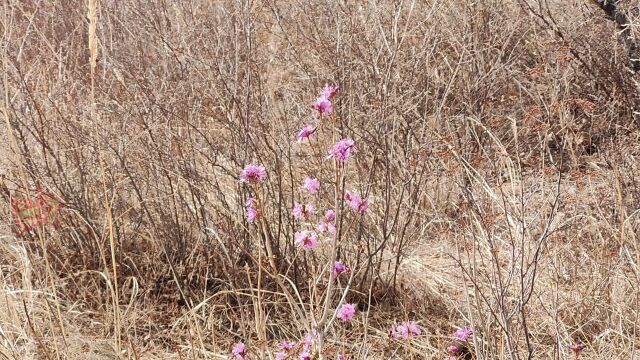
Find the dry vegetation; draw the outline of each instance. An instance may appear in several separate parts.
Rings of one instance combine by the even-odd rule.
[[[291,208],[303,177],[312,173],[329,185],[333,180],[331,169],[311,156],[333,145],[330,137],[320,138],[312,150],[294,141],[297,131],[312,118],[310,106],[326,81],[342,86],[336,103],[336,131],[357,141],[358,153],[345,170],[348,188],[368,195],[372,206],[364,218],[344,232],[339,253],[353,268],[347,300],[359,304],[355,320],[347,327],[335,323],[329,330],[323,356],[333,360],[337,351],[349,352],[353,359],[443,359],[455,328],[469,326],[475,330],[473,352],[475,359],[573,359],[567,345],[581,341],[587,346],[580,359],[640,359],[640,134],[636,112],[639,93],[628,55],[634,29],[623,34],[597,1],[533,0],[318,1],[92,0],[87,1],[5,0],[1,6],[3,153],[0,162],[3,218],[0,247],[0,359],[229,359],[232,343],[243,339],[255,359],[268,359],[281,339],[299,340],[310,330],[327,279],[321,276],[330,254],[326,246],[300,256],[294,247]],[[64,201],[60,226],[19,234],[10,202],[33,195],[37,189],[45,189]],[[266,225],[261,233],[243,217],[247,187],[237,181],[241,169],[249,162],[263,163],[270,174],[263,189]],[[405,343],[388,339],[390,326],[410,319],[420,323],[422,335]],[[275,269],[287,278],[273,274],[263,252],[266,238],[274,242]],[[300,317],[283,288],[297,294],[306,314]],[[633,1],[620,1],[620,9],[635,23]],[[319,209],[332,203],[319,201]]]

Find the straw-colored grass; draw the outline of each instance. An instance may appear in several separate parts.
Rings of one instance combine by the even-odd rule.
[[[0,161],[1,226],[0,253],[0,359],[229,359],[232,343],[243,340],[255,359],[271,359],[280,339],[300,340],[314,327],[324,329],[322,358],[333,360],[338,352],[350,353],[353,359],[444,359],[457,327],[474,328],[470,359],[573,359],[569,344],[586,344],[580,359],[640,359],[640,190],[639,93],[633,58],[636,27],[624,23],[637,24],[638,9],[630,2],[578,1],[543,0],[309,1],[178,1],[88,0],[80,5],[69,1],[6,0],[1,6],[3,152]],[[290,215],[305,176],[317,176],[323,185],[314,205],[321,211],[341,205],[341,190],[355,191],[368,198],[371,206],[362,220],[339,210],[341,237],[325,241],[313,252],[301,252],[292,243],[301,224]],[[21,235],[13,202],[33,198],[43,189],[64,202],[59,228],[47,223]],[[297,131],[312,120],[311,106],[325,82],[341,85],[334,116],[321,122],[314,144],[296,142]],[[341,169],[325,153],[341,137],[354,138],[358,153]],[[269,175],[262,186],[253,188],[237,181],[242,167],[251,162],[264,164]],[[408,341],[393,341],[388,334],[393,324],[417,320],[423,334]],[[332,319],[340,301],[359,304],[356,318],[347,326]],[[339,256],[354,270],[338,282],[329,282],[329,261]],[[249,195],[258,197],[261,219],[253,225],[244,219],[244,203]]]

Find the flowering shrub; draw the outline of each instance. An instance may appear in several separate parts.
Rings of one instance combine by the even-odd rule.
[[[283,342],[274,356],[278,359],[287,359],[295,355],[300,359],[311,358],[315,350],[322,355],[326,335],[330,331],[334,317],[346,323],[354,318],[356,311],[356,304],[339,302],[336,309],[336,300],[347,296],[351,278],[344,284],[338,283],[337,277],[344,274],[353,274],[344,259],[338,261],[338,248],[342,246],[340,224],[348,215],[341,210],[346,207],[360,214],[358,218],[362,219],[369,206],[368,200],[356,192],[344,190],[347,177],[347,161],[356,155],[356,143],[351,137],[345,137],[327,148],[326,157],[320,152],[315,153],[319,165],[328,167],[333,174],[333,181],[321,181],[317,176],[305,176],[302,182],[300,194],[293,193],[291,216],[296,220],[293,237],[293,243],[297,249],[318,253],[330,266],[324,267],[324,273],[312,275],[323,277],[326,288],[324,298],[313,307],[320,308],[320,313],[309,315],[314,319],[310,325],[310,331],[301,343],[301,349],[295,351],[294,342]],[[272,203],[262,183],[267,179],[269,171],[264,165],[252,163],[245,166],[240,173],[240,182],[245,184],[248,195],[244,203],[246,221],[255,226],[249,229],[256,236],[264,236],[266,256],[274,273],[280,272],[274,254],[286,257],[287,253],[275,248],[268,233],[269,224],[266,216],[274,211],[269,207]],[[319,134],[331,133],[334,140],[340,135],[337,125],[340,120],[335,113],[334,102],[340,90],[334,85],[326,85],[312,107],[318,125],[307,124],[296,134],[297,143],[310,143],[312,149],[328,143],[328,139],[323,139]],[[276,277],[275,280],[292,304],[297,304],[289,290],[289,286]],[[303,256],[297,250],[289,260],[297,267]],[[328,198],[319,197],[322,183],[330,184],[334,189],[323,189]],[[246,349],[239,346],[233,350],[234,356],[244,356]],[[324,206],[330,204],[328,209],[324,210],[324,216],[317,215],[316,206]],[[302,314],[305,310],[297,307],[298,314]],[[347,355],[339,354],[340,358],[347,359]],[[316,169],[318,174],[322,174],[322,169]]]
[[[285,241],[286,246],[282,249],[281,242],[272,235],[283,231],[271,227],[272,216],[282,216],[279,205],[283,203],[281,199],[276,200],[268,189],[270,184],[265,180],[281,181],[282,175],[262,164],[250,163],[240,171],[240,180],[246,191],[244,205],[249,234],[263,245],[259,256],[268,261],[268,272],[275,275],[273,279],[290,304],[298,320],[311,319],[306,324],[308,332],[298,346],[292,341],[282,341],[274,355],[275,359],[310,359],[317,355],[324,357],[326,337],[333,331],[334,318],[346,324],[355,318],[357,305],[347,301],[354,277],[363,269],[365,274],[377,274],[374,270],[380,263],[368,260],[365,269],[352,268],[347,260],[361,256],[363,230],[371,216],[370,211],[369,189],[364,192],[350,190],[360,185],[355,180],[350,169],[358,164],[360,152],[354,139],[342,130],[341,119],[336,112],[335,102],[340,90],[336,85],[326,85],[312,106],[315,123],[304,125],[295,135],[296,142],[304,155],[307,166],[300,169],[295,168],[298,163],[292,161],[292,184],[288,214],[291,218],[291,229],[293,241]],[[415,321],[409,321],[393,326],[390,338],[401,341],[418,337],[423,333]],[[307,277],[316,279],[313,286],[291,280],[283,281],[291,268],[312,271]],[[307,298],[312,300],[314,312],[300,306],[297,298],[308,291]],[[340,327],[343,337],[352,329],[352,325]],[[334,355],[341,359],[350,359],[347,354],[341,352]],[[383,252],[386,243],[374,246]],[[282,269],[278,264],[288,263],[287,269]],[[311,294],[323,293],[321,297]]]

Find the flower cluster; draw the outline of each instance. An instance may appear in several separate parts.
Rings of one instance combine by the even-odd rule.
[[[318,224],[317,228],[320,233],[328,232],[333,235],[335,235],[336,231],[335,224],[334,225],[335,217],[335,213],[334,211],[330,209],[325,214],[324,220],[321,220]]]
[[[334,110],[332,102],[333,98],[339,93],[339,87],[336,85],[329,85],[327,84],[322,91],[320,97],[315,101],[313,105],[313,109],[322,117],[326,117],[330,115]]]
[[[448,346],[447,349],[448,353],[452,356],[447,357],[445,360],[452,359],[456,359],[459,357],[468,355],[470,351],[469,348],[469,343],[470,339],[473,335],[473,329],[467,327],[456,330],[452,336],[455,342],[455,343]]]
[[[306,139],[308,139],[312,136],[315,135],[317,129],[312,125],[308,124],[307,124],[300,130],[297,136],[297,138],[298,142],[302,142]]]
[[[408,322],[404,322],[396,326],[391,329],[391,337],[396,340],[405,340],[410,339],[414,337],[420,336],[422,332],[420,328],[415,321],[410,321]]]
[[[315,214],[315,209],[312,203],[302,204],[295,202],[294,207],[292,211],[293,216],[297,219],[308,219],[311,215]]]
[[[243,342],[239,342],[235,344],[234,345],[232,349],[232,353],[235,359],[240,360],[247,360],[249,359],[248,355],[248,351],[247,351],[244,343]]]
[[[297,345],[295,342],[283,340],[279,345],[278,343],[278,348],[281,350],[275,354],[275,359],[278,360],[285,360],[295,349]]]
[[[473,335],[473,331],[471,328],[465,327],[466,328],[458,329],[453,335],[454,339],[463,342],[467,342],[472,335]]]
[[[318,238],[316,232],[311,232],[306,230],[296,232],[294,236],[294,240],[295,244],[307,250],[311,250],[315,248],[318,244]]]
[[[345,322],[347,322],[351,320],[354,316],[356,312],[356,305],[354,304],[344,304],[338,309],[336,317]]]
[[[304,181],[304,183],[303,188],[311,194],[314,195],[317,193],[320,187],[320,183],[318,179],[314,178],[306,177]]]
[[[346,138],[339,141],[329,150],[328,154],[328,158],[334,158],[340,161],[344,161],[351,157],[355,152],[355,142],[350,138]]]
[[[328,235],[337,236],[335,209],[327,209],[323,216],[317,215],[314,204],[321,205],[319,196],[321,183],[318,178],[307,176],[301,185],[303,200],[295,199],[291,213],[295,219],[299,220],[306,228],[294,229],[294,243],[300,248],[306,250],[313,250],[317,248],[319,243],[319,235]],[[246,220],[251,223],[263,216],[264,211],[259,184],[267,178],[267,170],[260,164],[252,163],[245,166],[240,175],[240,181],[248,185],[252,196],[247,197],[244,204]],[[337,85],[326,85],[322,90],[320,97],[312,104],[315,112],[314,123],[304,125],[295,136],[300,144],[318,135],[322,120],[331,116],[334,111],[334,100],[340,91]],[[278,350],[275,354],[275,360],[311,360],[320,349],[314,349],[315,343],[319,334],[312,332],[305,336],[303,340],[298,343],[284,340],[278,346]],[[356,154],[355,140],[345,136],[327,150],[328,158],[334,158],[338,167],[342,161],[348,160]],[[359,214],[367,211],[369,206],[368,200],[357,193],[347,191],[344,196],[344,200],[348,207]],[[355,317],[357,310],[357,304],[345,303],[335,310],[335,317],[346,323],[350,322]],[[398,338],[407,338],[420,335],[421,331],[414,321],[399,325],[395,330]],[[331,281],[343,274],[348,274],[351,270],[343,261],[333,257],[331,270],[332,274]],[[232,354],[235,359],[244,360],[250,359],[247,349],[242,341],[233,345]],[[338,360],[351,360],[350,356],[343,353],[336,354]],[[334,185],[339,193],[342,189],[338,183]],[[308,229],[312,225],[316,223],[314,231]]]
[[[311,360],[311,349],[316,339],[316,334],[315,332],[311,332],[306,334],[302,342],[302,350],[300,354],[298,359],[301,360]]]
[[[363,213],[367,211],[369,206],[368,201],[362,198],[358,193],[346,191],[344,197],[345,201],[347,201],[348,205],[352,210]]]
[[[265,179],[267,175],[266,171],[264,166],[259,165],[255,164],[248,164],[243,170],[241,174],[241,180],[242,182],[255,184]]]
[[[350,269],[350,268],[341,261],[335,261],[334,263],[333,272],[336,277],[342,274],[346,274],[349,273]]]

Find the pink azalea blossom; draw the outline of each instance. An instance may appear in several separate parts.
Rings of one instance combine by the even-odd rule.
[[[329,151],[328,154],[329,154],[328,158],[332,157],[338,160],[342,161],[346,160],[352,156],[355,151],[355,142],[349,138],[345,138],[336,143]]]
[[[343,321],[346,322],[350,321],[354,316],[356,311],[356,309],[355,304],[343,304],[340,308],[337,313],[337,317]]]
[[[257,183],[265,179],[267,175],[266,171],[264,166],[259,165],[255,164],[248,164],[243,170],[241,174],[241,181],[247,183]]]
[[[320,233],[328,232],[331,234],[335,235],[336,231],[336,228],[334,223],[335,217],[335,212],[332,210],[327,210],[325,214],[325,219],[326,221],[321,220],[318,224],[317,228]]]
[[[251,197],[249,197],[246,201],[245,205],[246,213],[246,217],[247,221],[251,223],[255,221],[258,215],[257,210],[255,206],[255,199]]]
[[[306,230],[295,232],[295,244],[307,250],[311,250],[315,248],[318,244],[317,235],[315,232],[311,232]]]
[[[350,271],[349,267],[345,265],[342,261],[336,261],[334,264],[333,271],[336,276],[337,276],[344,273],[346,274],[347,273]]]
[[[458,329],[453,335],[454,339],[464,342],[468,341],[468,340],[473,334],[473,330],[470,328],[464,327],[466,328]]]
[[[333,235],[335,235],[336,231],[335,225],[334,224],[330,222],[320,221],[317,226],[317,230],[321,233],[328,232]]]
[[[312,137],[310,136],[314,135],[317,129],[311,125],[309,124],[303,127],[299,132],[297,136],[298,142],[302,142],[306,139]]]
[[[391,333],[391,337],[397,340],[405,340],[417,336],[421,335],[421,330],[418,325],[414,322],[404,322],[392,328]]]
[[[325,216],[326,221],[331,222],[333,222],[335,219],[335,214],[334,210],[330,209],[326,211]]]
[[[368,210],[369,205],[367,200],[362,198],[358,193],[346,191],[344,197],[344,198],[348,203],[349,207],[353,210],[363,213]]]
[[[411,321],[406,323],[407,329],[410,335],[415,336],[420,336],[422,332],[420,328],[415,321]]]
[[[316,178],[305,177],[303,188],[312,194],[316,194],[320,187],[320,181]]]
[[[311,332],[306,334],[302,342],[304,352],[305,351],[309,351],[309,350],[315,341],[316,339],[316,335],[315,331],[313,331]]]
[[[409,338],[409,334],[408,329],[405,323],[402,323],[392,328],[391,333],[391,337],[398,340],[401,339],[407,339]]]
[[[305,205],[295,202],[294,204],[294,208],[292,209],[292,213],[296,219],[302,219],[300,218],[308,219],[311,215],[315,214],[315,209],[313,205],[314,204],[308,203]]]
[[[579,356],[586,347],[584,344],[580,343],[574,343],[570,345],[569,344],[569,349],[577,356]]]
[[[325,86],[322,91],[321,96],[323,98],[331,100],[332,99],[339,94],[340,89],[338,85],[333,85],[325,84]]]
[[[321,97],[317,99],[313,105],[313,109],[315,110],[323,117],[329,116],[333,111],[333,105],[330,100],[324,97]]]
[[[232,353],[237,360],[244,360],[248,359],[248,354],[244,343],[240,342],[237,343],[233,345]]]
[[[282,350],[291,350],[295,348],[296,347],[296,343],[292,341],[288,341],[284,340],[278,344],[278,347]]]

